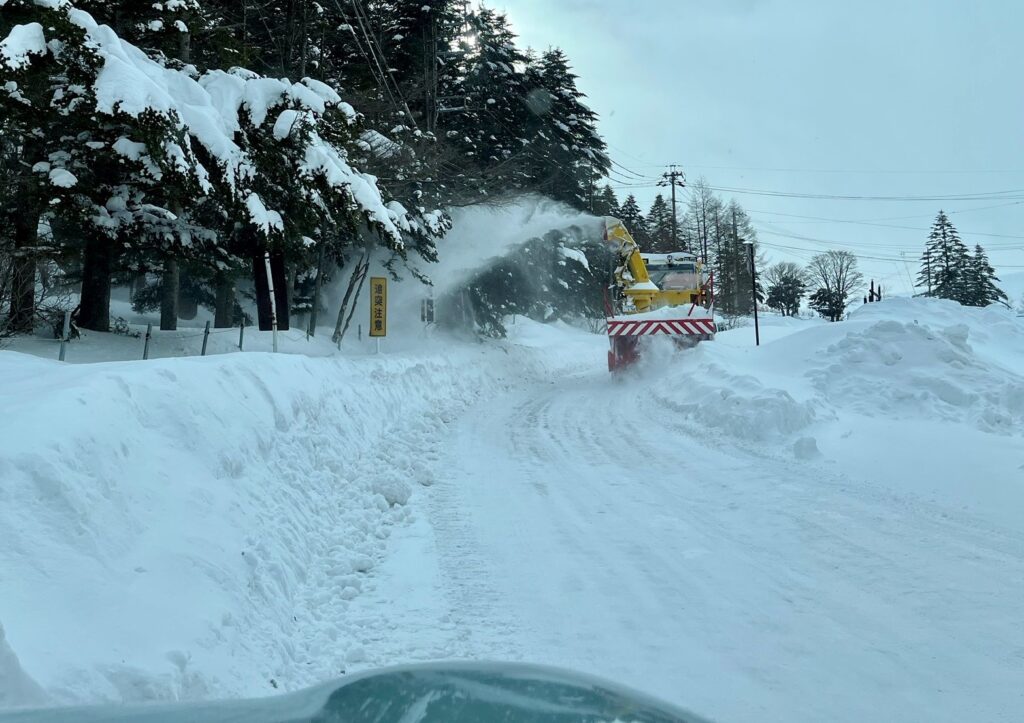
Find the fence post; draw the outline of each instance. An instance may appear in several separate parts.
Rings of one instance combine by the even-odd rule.
[[[271,310],[272,334],[272,348],[274,353],[278,353],[278,327],[277,316],[278,312],[275,293],[271,263],[269,252],[265,252],[264,258],[268,282]]]
[[[149,354],[149,350],[152,333],[152,323],[148,323],[145,338],[143,357],[143,360],[148,360]]]
[[[206,356],[208,340],[210,333],[210,322],[209,319],[206,323],[203,338],[201,356]]]
[[[244,334],[244,318],[240,323],[240,330],[238,347],[241,352],[243,350]]]
[[[66,355],[66,346],[69,340],[70,330],[70,321],[71,311],[67,309],[64,313],[63,328],[59,355],[59,359],[61,362],[65,361]]]

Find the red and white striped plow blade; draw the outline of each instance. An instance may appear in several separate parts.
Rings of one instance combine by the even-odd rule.
[[[710,318],[682,318],[678,319],[667,319],[630,321],[608,320],[608,336],[633,336],[662,334],[671,335],[714,335],[717,330],[714,320]]]

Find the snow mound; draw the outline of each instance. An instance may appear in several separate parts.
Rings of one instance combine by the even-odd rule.
[[[1011,434],[1024,434],[1024,385],[1020,376],[988,363],[976,353],[971,343],[971,324],[933,325],[910,321],[885,320],[872,323],[863,331],[851,333],[823,350],[816,361],[820,366],[808,373],[822,397],[834,406],[847,408],[869,416],[881,416],[897,419],[929,418],[956,421],[968,420],[984,431]]]
[[[754,348],[747,328],[719,334],[716,340],[662,362],[663,376],[650,387],[656,402],[697,424],[735,437],[757,441],[789,439],[816,422],[834,420],[849,413],[895,420],[943,420],[969,424],[982,432],[1009,435],[1024,435],[1024,378],[1020,361],[1024,356],[1024,320],[999,306],[976,310],[943,300],[895,298],[860,308],[849,321],[833,324],[796,323],[784,334]]]
[[[811,403],[797,400],[788,391],[766,385],[757,376],[732,373],[725,366],[710,362],[698,363],[699,373],[688,377],[684,383],[661,386],[654,392],[655,399],[664,407],[684,415],[700,426],[743,439],[764,442],[792,435],[810,426],[819,417]]]
[[[408,502],[415,489],[432,481],[415,454],[441,420],[476,397],[482,376],[472,365],[435,357],[346,360],[253,353],[214,357],[68,366],[12,352],[1,352],[0,371],[7,383],[2,394],[0,480],[0,617],[8,636],[0,638],[0,705],[48,700],[56,702],[184,699],[267,694],[339,675],[352,655],[383,622],[345,614],[349,604],[373,586],[371,572],[381,559],[392,527],[410,518]]]
[[[46,697],[39,685],[27,675],[22,668],[18,659],[7,643],[2,625],[0,625],[0,709],[7,707],[39,705],[46,701]]]

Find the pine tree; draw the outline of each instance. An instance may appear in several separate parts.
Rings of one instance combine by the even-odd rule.
[[[614,216],[619,212],[620,205],[613,189],[609,184],[605,184],[597,196],[595,202],[594,214],[599,217]]]
[[[633,194],[628,194],[615,216],[623,223],[634,239],[643,249],[650,240],[650,236],[646,221]]]
[[[967,289],[966,300],[962,302],[967,305],[983,307],[998,303],[1009,307],[1009,301],[1007,295],[994,284],[999,280],[995,274],[995,270],[991,265],[984,250],[980,245],[976,245],[973,256],[969,260],[966,285]]]
[[[930,279],[930,291],[925,295],[957,301],[965,304],[970,303],[969,275],[970,257],[967,247],[961,240],[957,231],[944,212],[939,211],[930,233],[928,242],[922,260],[922,267],[919,280],[923,277],[927,283]]]
[[[717,239],[713,256],[713,267],[715,271],[715,289],[716,305],[727,315],[744,315],[752,313],[753,309],[751,271],[747,243],[754,243],[756,248],[756,233],[749,217],[743,208],[733,199],[715,221],[716,229],[712,231],[712,237]]]
[[[650,236],[650,251],[656,253],[667,253],[678,251],[674,246],[672,235],[672,221],[671,210],[663,195],[657,194],[647,216],[647,225]]]
[[[933,269],[934,263],[932,257],[930,248],[926,246],[921,258],[921,268],[917,276],[916,286],[926,290],[917,295],[929,297],[933,296]]]
[[[572,71],[567,57],[561,49],[553,48],[528,66],[526,76],[527,95],[524,102],[530,113],[528,124],[531,131],[529,144],[530,166],[530,179],[532,186],[544,194],[580,209],[589,209],[596,204],[596,183],[607,175],[610,165],[605,146],[596,129],[596,115],[584,102],[585,96],[577,87],[577,76]]]
[[[464,83],[467,111],[457,114],[446,127],[446,136],[476,170],[477,174],[485,174],[494,169],[501,169],[497,174],[506,190],[515,190],[525,188],[522,166],[525,159],[524,148],[529,142],[527,129],[527,111],[524,99],[527,93],[523,75],[518,69],[525,66],[528,57],[516,45],[516,37],[504,15],[486,7],[470,17],[471,28],[476,37],[476,46],[467,60],[467,75]]]
[[[176,299],[177,280],[203,303],[216,303],[218,324],[231,322],[235,278],[249,273],[253,254],[271,247],[285,255],[297,290],[356,250],[381,245],[394,253],[389,263],[422,277],[412,253],[429,262],[436,258],[435,240],[451,223],[437,208],[487,202],[499,196],[538,191],[598,214],[619,215],[619,203],[611,187],[598,188],[610,165],[597,125],[566,55],[557,48],[535,56],[521,49],[508,21],[501,14],[457,0],[347,0],[175,0],[171,2],[80,0],[73,2],[145,55],[155,76],[175,72],[175,83],[243,89],[247,99],[235,118],[225,118],[231,160],[207,144],[191,124],[203,110],[188,103],[133,113],[97,109],[95,89],[103,45],[84,34],[64,3],[29,0],[0,0],[0,39],[21,23],[39,22],[50,45],[0,68],[0,178],[19,188],[17,209],[7,201],[0,210],[0,248],[17,247],[11,259],[0,263],[0,302],[12,310],[8,321],[24,332],[33,323],[37,268],[58,259],[83,282],[83,324],[105,329],[111,283],[131,282],[141,305]],[[631,229],[641,243],[650,246],[642,213],[631,199]],[[574,264],[554,259],[555,275],[575,290]],[[43,247],[35,235],[41,227],[54,239]],[[177,317],[173,304],[164,309],[169,328]],[[563,285],[548,285],[556,296]]]

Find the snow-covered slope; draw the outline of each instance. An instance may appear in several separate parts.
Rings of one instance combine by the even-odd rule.
[[[738,442],[760,442],[789,449],[799,458],[825,457],[871,477],[890,480],[896,489],[953,494],[963,505],[1012,520],[1017,516],[1006,503],[1020,500],[1024,442],[1024,319],[1001,307],[972,310],[944,300],[893,298],[884,303],[862,306],[847,323],[807,325],[792,319],[788,330],[804,329],[756,349],[750,346],[751,329],[737,329],[718,336],[722,343],[699,346],[694,353],[667,363],[657,360],[653,368],[667,380],[656,387],[655,397],[663,406]],[[732,344],[739,337],[746,342],[743,347]]]
[[[638,368],[614,378],[604,370],[605,338],[566,327],[517,320],[506,343],[481,345],[451,340],[395,355],[321,358],[258,354],[69,366],[2,351],[0,480],[0,705],[50,700],[115,700],[267,694],[360,668],[438,658],[527,660],[576,668],[638,687],[722,721],[1012,720],[1021,707],[1019,601],[1024,597],[1024,365],[1024,322],[1008,311],[967,309],[942,301],[889,299],[836,324],[768,317],[757,349],[750,328],[735,329],[686,353],[656,344]]]
[[[353,360],[258,354],[69,366],[13,352],[0,352],[0,375],[5,379],[0,427],[0,616],[9,649],[0,645],[0,703],[15,704],[38,698],[36,687],[21,679],[25,670],[56,700],[181,698],[263,693],[341,674],[347,660],[359,660],[361,640],[386,623],[387,610],[375,611],[372,618],[354,620],[345,612],[383,555],[390,527],[405,520],[412,486],[433,481],[424,465],[437,455],[432,449],[449,419],[483,392],[506,384],[500,351],[463,348],[454,360],[438,354]]]

